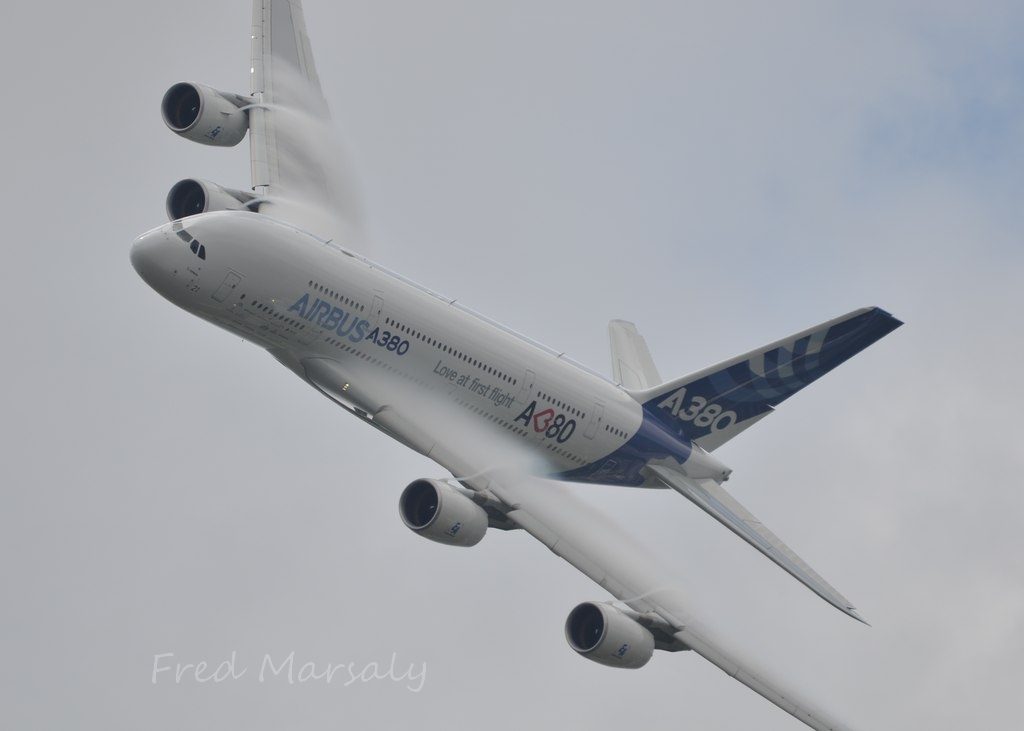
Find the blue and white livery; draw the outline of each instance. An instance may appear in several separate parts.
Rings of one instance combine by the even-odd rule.
[[[241,191],[190,178],[175,185],[166,199],[170,222],[141,235],[131,247],[131,263],[145,282],[175,305],[261,347],[299,377],[364,422],[435,461],[453,475],[450,480],[415,479],[400,496],[400,516],[408,527],[426,538],[451,545],[474,546],[490,528],[524,530],[606,589],[618,603],[584,602],[571,611],[565,626],[568,644],[584,657],[615,667],[640,668],[656,650],[696,652],[814,729],[846,729],[723,649],[687,615],[684,602],[653,575],[646,557],[561,488],[559,481],[677,490],[832,605],[858,619],[854,606],[723,489],[730,472],[715,450],[777,408],[783,401],[898,327],[902,323],[878,307],[854,311],[684,378],[662,382],[643,338],[630,322],[610,323],[613,380],[608,380],[563,356],[387,269],[341,245],[347,235],[336,186],[318,159],[312,125],[286,125],[286,114],[322,123],[329,121],[298,0],[254,0],[250,94],[225,93],[197,83],[178,83],[166,93],[161,108],[168,127],[187,139],[213,146],[235,145],[249,135],[252,167],[251,190]]]

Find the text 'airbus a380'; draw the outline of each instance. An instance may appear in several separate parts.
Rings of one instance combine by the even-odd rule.
[[[585,658],[613,667],[640,668],[658,651],[692,650],[814,729],[846,729],[722,648],[689,617],[678,591],[666,587],[633,543],[564,491],[557,481],[672,489],[685,496],[840,611],[857,618],[854,606],[722,488],[731,471],[712,453],[796,392],[898,327],[902,323],[878,307],[855,311],[683,378],[662,382],[638,330],[622,320],[610,323],[614,381],[609,381],[560,355],[384,268],[336,243],[339,233],[329,212],[337,200],[336,182],[320,163],[315,149],[316,127],[329,121],[298,0],[255,0],[253,7],[251,93],[228,94],[197,83],[174,84],[162,98],[164,122],[183,138],[209,145],[232,146],[250,135],[252,192],[236,191],[191,178],[173,186],[166,203],[171,222],[141,235],[131,247],[131,264],[150,287],[179,307],[266,349],[283,365],[363,421],[436,462],[453,476],[450,480],[417,479],[402,492],[400,518],[422,537],[447,544],[472,547],[489,528],[524,530],[608,591],[617,602],[583,602],[569,613],[564,630],[570,647]],[[451,410],[444,428],[426,414],[425,403]]]

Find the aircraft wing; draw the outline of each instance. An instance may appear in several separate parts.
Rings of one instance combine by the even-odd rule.
[[[641,615],[654,615],[670,626],[679,642],[810,727],[822,731],[842,731],[848,728],[781,687],[778,682],[725,647],[687,611],[684,596],[677,589],[666,585],[656,566],[656,560],[622,533],[603,516],[568,493],[558,495],[557,508],[551,496],[540,494],[542,490],[565,489],[566,485],[538,480],[533,482],[513,480],[507,483],[492,484],[491,490],[505,499],[517,501],[507,516],[561,557]]]
[[[710,479],[694,480],[670,468],[649,464],[648,469],[666,486],[679,492],[746,541],[818,595],[847,615],[867,624],[858,614],[851,602],[842,595],[726,491],[722,486]]]
[[[251,175],[252,186],[260,202],[259,211],[290,222],[324,238],[348,238],[352,228],[357,228],[358,205],[342,164],[342,151],[331,125],[330,113],[323,95],[312,52],[300,0],[253,0],[251,78],[251,92],[254,102],[249,108]]]
[[[657,560],[605,516],[575,497],[566,484],[499,469],[493,472],[466,448],[472,441],[455,438],[452,431],[441,437],[415,416],[425,410],[385,406],[372,415],[373,424],[446,468],[464,485],[501,504],[505,516],[633,610],[666,626],[679,644],[675,649],[690,649],[810,727],[819,731],[848,731],[848,727],[826,716],[727,649],[689,616],[684,598],[657,567]]]
[[[258,102],[250,111],[250,143],[253,189],[266,194],[279,185],[288,185],[287,170],[281,170],[278,146],[279,125],[275,111],[279,108],[295,108],[300,112],[328,116],[306,31],[301,3],[294,0],[253,0],[253,13],[251,75],[251,92]]]

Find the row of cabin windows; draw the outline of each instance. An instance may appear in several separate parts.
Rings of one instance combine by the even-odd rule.
[[[478,368],[514,386],[518,384],[516,379],[489,365],[433,338],[413,328],[398,322],[388,316],[385,320],[386,324],[413,338],[453,356]]]
[[[625,438],[627,437],[627,433],[623,430],[617,428],[606,424],[604,428],[608,432],[620,437]]]
[[[354,355],[366,361],[381,367],[422,385],[427,385],[420,380],[411,377],[394,368],[389,364],[374,357],[359,349],[354,348],[334,337],[325,337],[324,342]]]
[[[585,464],[586,461],[574,455],[566,450],[546,441],[545,445],[549,450],[559,454],[564,457],[578,464]]]
[[[529,433],[517,425],[471,403],[456,398],[456,402],[462,406],[523,437],[527,437]],[[333,337],[325,337],[324,342],[393,371],[400,372],[389,365],[360,350],[353,348],[344,342]],[[584,460],[555,445],[549,443],[545,445],[548,449],[555,452],[577,464],[586,464]],[[418,379],[412,379],[421,383]]]
[[[455,399],[459,404],[472,411],[522,436],[528,436],[528,432],[518,426],[503,419],[486,410],[464,401],[460,399]],[[554,452],[567,459],[577,464],[583,465],[587,462],[568,451],[550,442],[546,442],[545,447],[550,451]]]
[[[348,306],[353,309],[361,312],[365,310],[365,306],[348,297],[337,292],[311,279],[307,284],[316,291],[329,297],[340,303]]]
[[[487,418],[493,422],[502,426],[520,436],[527,437],[529,433],[515,424],[499,417],[490,412],[475,405],[458,398],[454,398],[456,402],[465,408]]]
[[[581,411],[561,400],[542,391],[538,391],[538,398],[539,398],[549,401],[563,410],[582,419],[586,419],[586,413]]]
[[[306,325],[290,317],[280,313],[275,307],[261,303],[253,299],[252,306],[261,311],[277,319],[298,329],[305,329]],[[240,299],[244,300],[245,296],[244,293]]]

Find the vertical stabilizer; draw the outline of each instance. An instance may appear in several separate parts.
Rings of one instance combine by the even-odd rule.
[[[643,390],[653,388],[662,383],[647,346],[646,342],[633,323],[621,320],[614,320],[609,323],[609,332],[612,362],[613,381],[630,390]]]
[[[683,378],[632,394],[648,415],[670,429],[678,437],[695,442],[708,451],[712,451],[769,413],[783,401],[900,326],[902,322],[883,310],[874,307],[857,310]]]

